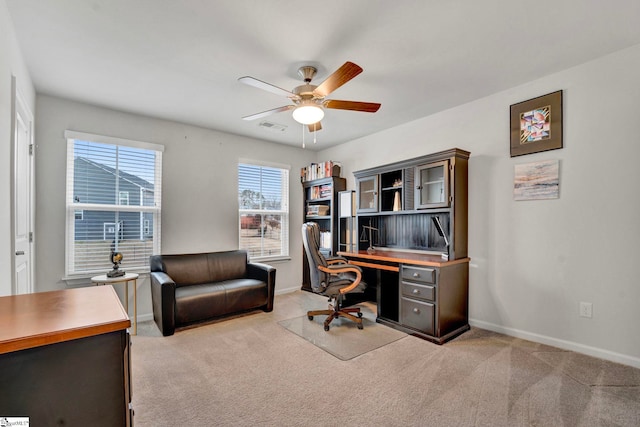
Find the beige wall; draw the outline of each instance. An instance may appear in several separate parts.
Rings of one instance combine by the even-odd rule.
[[[261,141],[192,126],[125,113],[53,97],[38,95],[37,100],[36,140],[38,147],[36,162],[36,188],[37,209],[36,232],[38,236],[36,279],[36,290],[41,291],[65,288],[64,273],[65,219],[66,141],[63,134],[66,129],[148,142],[164,145],[162,192],[162,253],[185,253],[236,249],[238,245],[237,163],[239,158],[245,158],[290,165],[290,231],[290,260],[270,263],[277,268],[276,292],[285,292],[300,288],[302,280],[302,245],[299,231],[302,224],[302,189],[299,179],[299,169],[316,158],[316,153],[299,148]],[[151,306],[148,278],[143,276],[138,285],[140,320],[151,319]]]
[[[470,312],[471,324],[640,367],[640,341],[638,337],[640,289],[637,266],[640,236],[640,142],[637,129],[637,105],[640,98],[640,45],[621,52],[440,113],[321,152],[318,157],[342,161],[349,188],[354,189],[353,171],[456,147],[470,151],[469,192]],[[564,89],[564,149],[511,158],[509,154],[509,105],[561,89]],[[560,159],[560,198],[556,200],[513,201],[514,165],[544,159]],[[593,302],[593,319],[578,317],[580,301]]]

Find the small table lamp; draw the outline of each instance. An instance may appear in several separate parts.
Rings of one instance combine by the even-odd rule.
[[[106,274],[109,278],[125,276],[125,271],[119,270],[119,266],[123,258],[123,257],[122,253],[118,252],[112,251],[110,257],[110,259],[113,264],[113,269]]]

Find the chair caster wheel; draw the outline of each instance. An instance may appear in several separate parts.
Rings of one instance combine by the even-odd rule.
[[[360,322],[359,324],[358,322],[357,327],[359,330],[363,330],[363,326]]]
[[[308,316],[308,320],[311,320],[309,321],[313,320],[314,316],[310,315]]]
[[[357,315],[358,318],[362,318],[363,314],[360,312],[358,312]]]
[[[330,328],[329,325],[325,325],[324,328],[325,331],[329,331]]]

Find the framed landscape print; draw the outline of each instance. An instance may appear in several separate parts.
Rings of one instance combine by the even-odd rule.
[[[562,90],[551,93],[515,104],[510,106],[510,153],[512,157],[563,148],[562,111]]]
[[[525,164],[515,165],[514,172],[514,200],[526,200],[555,199],[559,198],[559,160],[546,160]]]

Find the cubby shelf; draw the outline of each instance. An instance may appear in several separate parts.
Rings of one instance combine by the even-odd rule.
[[[338,249],[338,208],[337,193],[346,189],[346,179],[334,176],[315,180],[302,182],[303,190],[303,222],[314,222],[318,223],[321,234],[321,251],[327,256],[335,255]],[[303,247],[303,276],[302,289],[311,292],[309,268],[307,258]],[[327,214],[324,215],[320,210],[326,210]],[[317,212],[322,214],[310,213],[312,212]]]

